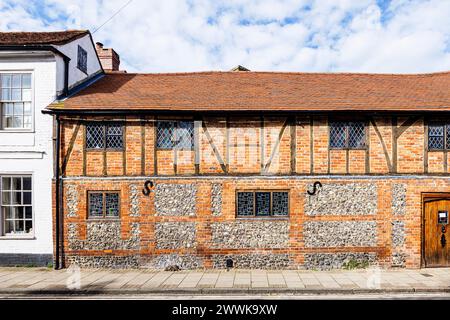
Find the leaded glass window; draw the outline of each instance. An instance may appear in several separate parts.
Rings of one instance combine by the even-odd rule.
[[[289,193],[286,191],[244,191],[242,192],[237,192],[237,202],[236,206],[237,210],[236,216],[240,217],[253,217],[276,216],[288,216],[289,208]]]
[[[449,134],[449,126],[436,124],[430,124],[428,127],[428,148],[431,150],[443,150],[446,145],[447,149],[449,146],[448,140]],[[446,142],[447,139],[447,144]]]
[[[86,125],[86,149],[100,149],[119,150],[123,150],[123,125],[119,123],[109,123],[105,124],[97,123],[90,123]]]
[[[0,114],[1,116],[0,129],[32,129],[32,100],[31,77],[31,73],[2,73],[0,76]]]
[[[330,143],[330,148],[339,149],[360,149],[365,148],[366,144],[366,139],[365,126],[364,122],[360,121],[347,122],[341,121],[333,121],[329,123]]]
[[[2,176],[0,179],[0,193],[1,191],[0,212],[1,220],[0,235],[27,235],[33,232],[33,216],[32,193],[32,180],[31,176]]]
[[[82,48],[82,47],[78,45],[77,60],[77,66],[82,72],[87,73],[87,51]]]
[[[88,209],[88,213],[90,218],[118,218],[120,209],[119,204],[119,193],[115,192],[89,192],[88,195],[89,197],[88,202],[89,206]]]
[[[157,149],[162,149],[192,150],[194,143],[194,125],[193,121],[158,121],[157,126]]]

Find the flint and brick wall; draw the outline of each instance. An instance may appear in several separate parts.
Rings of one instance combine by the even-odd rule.
[[[450,192],[450,181],[445,177],[429,177],[430,172],[445,174],[443,162],[438,170],[437,159],[442,152],[428,152],[424,146],[426,142],[424,120],[419,118],[396,138],[392,117],[375,117],[368,121],[368,150],[329,150],[328,145],[328,117],[324,115],[305,116],[299,115],[292,119],[284,117],[239,117],[205,118],[199,128],[199,160],[196,151],[155,150],[155,117],[127,117],[124,151],[84,151],[85,132],[83,123],[75,119],[63,121],[62,163],[66,163],[64,183],[64,235],[66,264],[74,263],[89,267],[163,268],[175,264],[183,268],[224,268],[226,259],[232,258],[237,268],[301,268],[318,269],[341,268],[352,260],[389,267],[419,267],[421,263],[421,193],[426,192]],[[289,216],[274,218],[238,218],[235,211],[236,190],[289,190]],[[87,216],[87,191],[115,190],[120,193],[120,219],[113,221],[89,220]],[[141,192],[147,179],[156,184],[148,197]],[[313,183],[319,180],[323,187],[314,195],[307,195]],[[406,118],[398,117],[396,128],[401,128]]]

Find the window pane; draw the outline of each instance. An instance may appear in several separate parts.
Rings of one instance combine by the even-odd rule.
[[[24,233],[24,221],[22,220],[15,220],[15,233]]]
[[[273,211],[272,209],[273,215],[288,215],[288,192],[273,192],[272,195],[272,201]]]
[[[0,80],[1,84],[0,82],[2,88],[7,88],[11,87],[11,75],[9,74],[2,74]]]
[[[13,128],[13,116],[6,116],[4,117],[3,118],[3,128]]]
[[[8,192],[3,191],[2,194],[2,203],[3,205],[7,205],[11,204],[11,194],[12,193]]]
[[[450,125],[446,125],[446,149],[450,149]]]
[[[89,196],[89,216],[94,217],[102,217],[103,215],[103,194],[99,193],[90,193]]]
[[[444,126],[440,125],[429,125],[429,136],[443,136],[444,132]]]
[[[330,147],[333,148],[345,148],[346,146],[346,123],[344,122],[330,122]]]
[[[25,232],[28,233],[32,232],[32,220],[26,220],[25,223]]]
[[[23,207],[11,207],[11,212],[13,216],[12,218],[15,219],[22,219],[24,218],[24,214]]]
[[[26,207],[25,208],[25,218],[27,219],[31,219],[32,217],[32,207],[28,206]]]
[[[15,88],[20,88],[21,86],[21,75],[19,74],[13,74],[12,77],[12,87]]]
[[[31,116],[24,116],[23,125],[24,128],[31,128]]]
[[[176,131],[176,145],[177,149],[186,150],[192,150],[193,146],[194,136],[194,123],[191,121],[182,121],[178,122],[178,127]]]
[[[12,89],[11,92],[11,100],[18,101],[22,100],[21,97],[21,89]]]
[[[3,177],[2,180],[2,186],[1,186],[3,190],[3,191],[10,190],[11,190],[11,178],[9,177]]]
[[[119,215],[119,195],[116,193],[107,193],[105,194],[106,208],[106,216],[109,217],[118,217]]]
[[[348,148],[361,148],[365,146],[365,127],[363,122],[350,122],[348,125],[349,144]]]
[[[270,215],[270,192],[257,192],[256,195],[256,215],[259,216],[263,216]]]
[[[444,126],[440,125],[429,125],[428,130],[428,145],[429,149],[444,149]]]
[[[122,149],[123,147],[123,128],[121,124],[111,124],[113,125],[108,125],[107,130],[107,145],[106,147],[110,149]]]
[[[11,103],[4,103],[3,106],[3,115],[13,115],[13,104]]]
[[[21,190],[22,188],[22,182],[21,177],[13,177],[12,180],[12,189],[15,190]]]
[[[31,103],[27,102],[28,103],[24,103],[24,114],[27,115],[31,115],[32,113],[31,107]]]
[[[25,101],[31,101],[31,89],[23,89],[22,92],[22,100]]]
[[[86,148],[95,149],[103,149],[104,147],[104,127],[103,125],[95,124],[88,124],[86,128]]]
[[[14,233],[14,221],[12,220],[9,220],[5,221],[5,233],[7,234],[11,233]]]
[[[3,101],[6,101],[11,100],[10,89],[2,89],[1,91],[1,95],[0,99]]]
[[[240,216],[250,216],[254,215],[254,196],[253,192],[238,192],[237,207],[237,215]]]
[[[31,192],[23,192],[23,204],[27,205],[31,205],[32,201]]]
[[[173,143],[174,123],[172,122],[167,121],[163,122],[158,122],[157,125],[157,147],[163,149],[169,149],[173,148]]]
[[[27,89],[31,88],[31,74],[23,74],[22,77],[22,87]]]
[[[12,204],[22,204],[22,193],[20,192],[12,192]]]
[[[32,190],[31,183],[31,177],[23,177],[22,181],[23,183],[23,190]]]
[[[12,218],[11,213],[11,207],[4,206],[3,208],[2,206],[2,214],[4,219],[10,219]]]

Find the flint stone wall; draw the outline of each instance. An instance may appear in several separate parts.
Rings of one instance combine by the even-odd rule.
[[[136,217],[140,216],[139,197],[139,193],[138,186],[134,184],[133,184],[129,186],[130,194],[130,216],[132,217]]]
[[[346,264],[352,260],[356,261],[360,263],[367,262],[370,264],[375,264],[377,260],[377,256],[376,253],[354,253],[351,252],[347,253],[315,253],[305,254],[304,267],[307,269],[315,269],[322,270],[339,269],[343,268]]]
[[[377,238],[377,223],[374,221],[308,221],[304,223],[304,235],[305,247],[335,247],[358,246],[362,246],[366,247],[371,246],[376,246]]]
[[[403,245],[405,241],[405,226],[404,221],[393,221],[392,224],[392,244],[394,247],[398,247]]]
[[[397,183],[392,185],[392,211],[394,215],[404,215],[406,212],[406,185],[404,184],[399,184]]]
[[[88,221],[86,224],[86,240],[79,240],[79,235],[78,224],[72,223],[68,224],[68,242],[70,250],[135,250],[139,249],[140,241],[140,227],[139,223],[131,223],[131,236],[127,239],[122,239],[121,234],[121,223],[118,221],[110,221],[98,222]]]
[[[155,228],[156,246],[157,249],[169,249],[192,248],[196,248],[196,222],[161,222],[155,224]]]
[[[211,196],[211,207],[212,215],[215,216],[220,216],[222,211],[222,188],[223,190],[222,184],[216,183],[212,185]]]
[[[67,201],[67,217],[75,217],[78,215],[79,195],[78,191],[76,186],[72,185],[68,185],[66,193]]]
[[[212,256],[213,268],[224,269],[226,268],[226,259],[232,259],[234,264],[234,268],[261,269],[280,269],[289,267],[291,263],[290,258],[288,254],[234,254],[228,255],[214,254]]]
[[[406,266],[406,255],[403,253],[398,252],[394,252],[392,255],[392,267],[400,267],[402,268]]]
[[[284,248],[288,246],[289,238],[289,225],[288,221],[235,221],[233,222],[217,222],[211,224],[211,230],[212,234],[211,245],[212,248],[229,248],[233,249],[252,248]]]
[[[359,183],[337,184],[328,184],[324,183],[321,189],[314,195],[310,195],[306,193],[305,210],[305,214],[310,216],[323,215],[373,215],[377,214],[377,202],[378,200],[376,184],[372,183]]]
[[[156,214],[160,216],[196,216],[196,200],[197,188],[195,184],[157,184],[155,192],[155,204]]]
[[[117,269],[138,268],[140,263],[139,262],[139,256],[133,255],[128,256],[68,256],[67,259],[71,265],[76,265],[85,268],[110,268]]]
[[[195,255],[183,254],[160,254],[155,257],[148,263],[147,262],[146,267],[157,269],[164,269],[169,266],[173,266],[175,265],[183,269],[198,269],[203,267],[203,259]]]

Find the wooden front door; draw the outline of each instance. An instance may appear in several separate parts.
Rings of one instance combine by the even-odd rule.
[[[424,261],[426,267],[439,267],[450,266],[450,249],[449,251],[450,243],[450,232],[448,223],[450,212],[450,199],[424,199]]]

